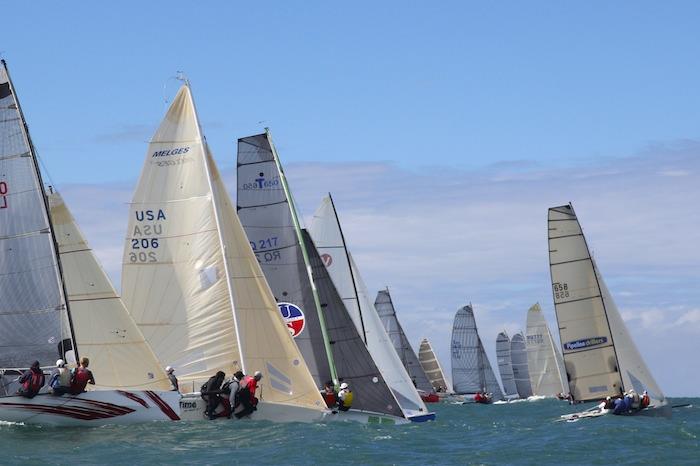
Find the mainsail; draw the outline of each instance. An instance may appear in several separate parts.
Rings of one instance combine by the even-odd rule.
[[[60,255],[68,298],[75,329],[75,339],[84,356],[89,356],[91,363],[90,367],[95,376],[98,389],[170,390],[170,383],[163,369],[116,293],[111,282],[98,262],[62,198],[56,191],[49,195],[50,211]]]
[[[496,340],[496,350],[498,365],[505,396],[507,397],[518,396],[518,391],[515,382],[511,357],[510,339],[505,331],[499,333]]]
[[[445,376],[439,361],[432,348],[430,341],[426,337],[420,342],[419,353],[419,360],[422,367],[429,379],[435,391],[451,393],[453,390],[451,385]]]
[[[530,383],[530,377],[528,367],[527,355],[525,341],[523,335],[520,331],[519,333],[514,334],[511,340],[511,354],[514,379],[518,393],[521,398],[526,398],[533,395]]]
[[[491,366],[478,333],[472,307],[468,305],[458,310],[455,316],[452,333],[451,347],[452,363],[452,380],[454,391],[459,394],[470,394],[485,390],[493,395],[494,399],[503,399],[502,392]]]
[[[347,250],[340,225],[330,195],[324,199],[314,216],[310,231],[319,253],[323,259],[328,271],[354,322],[358,331],[364,338],[371,355],[398,401],[406,417],[427,415],[427,410],[394,348],[371,301],[366,287],[351,256]]]
[[[0,369],[27,368],[35,359],[44,366],[52,366],[58,357],[75,362],[76,351],[59,260],[45,193],[33,146],[4,61],[0,65],[0,250],[0,348]]]
[[[573,207],[569,204],[548,209],[548,220],[550,268],[556,314],[558,322],[570,392],[575,400],[597,400],[606,396],[618,396],[627,390],[633,389],[639,393],[646,390],[651,398],[650,408],[668,407],[667,401],[639,353],[605,284],[591,255]]]
[[[405,368],[414,384],[418,389],[429,393],[434,391],[432,386],[421,366],[416,355],[409,342],[398,320],[388,288],[379,291],[375,300],[374,306],[395,349]]]
[[[179,91],[150,143],[139,182],[131,206],[122,277],[124,302],[161,362],[177,368],[183,391],[196,391],[211,375],[220,370],[231,374],[237,368],[249,373],[259,370],[265,375],[260,382],[263,401],[292,404],[322,411],[323,401],[280,315],[275,302],[245,235],[201,131],[189,85],[185,83]]]
[[[534,395],[549,396],[555,396],[568,393],[566,386],[566,377],[563,365],[563,360],[550,332],[539,304],[535,304],[528,310],[526,339],[528,366],[532,390]]]

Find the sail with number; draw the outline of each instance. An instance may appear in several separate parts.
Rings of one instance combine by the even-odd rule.
[[[555,396],[568,393],[568,391],[562,357],[550,332],[539,304],[535,303],[528,311],[526,342],[529,374],[533,394],[543,396]]]
[[[325,406],[312,378],[280,315],[272,294],[249,244],[201,130],[189,84],[184,84],[178,92],[149,145],[140,179],[131,203],[122,277],[123,296],[129,310],[161,362],[177,368],[181,390],[194,392],[218,370],[229,374],[239,369],[246,373],[262,371],[262,402],[286,404],[321,413]]]
[[[531,387],[525,340],[521,331],[518,333],[514,334],[511,340],[511,356],[514,379],[518,393],[521,398],[526,398],[533,395]]]
[[[639,353],[605,284],[592,257],[573,207],[569,204],[548,209],[548,220],[550,269],[556,315],[558,322],[570,392],[576,401],[598,400],[606,396],[620,396],[623,392],[634,389],[638,394],[647,391],[651,400],[649,408],[661,408],[660,414],[670,414],[669,404]]]
[[[412,382],[389,338],[351,255],[347,249],[337,215],[330,196],[326,196],[315,213],[310,229],[311,235],[331,277],[353,320],[358,331],[365,341],[371,355],[393,393],[406,416],[416,422],[435,418],[434,413],[429,413]]]
[[[424,371],[428,377],[435,391],[441,393],[452,393],[453,391],[451,384],[445,376],[438,359],[432,348],[430,341],[426,337],[420,342],[419,353],[419,361]]]
[[[432,386],[421,366],[415,352],[412,348],[398,320],[394,306],[388,288],[378,292],[374,305],[388,335],[400,359],[414,384],[418,389],[429,393],[434,391]]]
[[[498,365],[505,396],[510,397],[516,396],[517,398],[518,392],[515,382],[511,357],[511,348],[510,339],[505,331],[499,333],[496,340],[496,352]]]
[[[498,400],[503,399],[503,395],[478,333],[472,307],[470,304],[458,310],[455,316],[452,332],[451,348],[452,380],[454,391],[458,394],[472,394],[481,391],[492,393],[494,399]]]

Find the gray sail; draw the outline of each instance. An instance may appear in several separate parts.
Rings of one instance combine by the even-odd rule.
[[[0,353],[0,368],[26,368],[36,359],[44,366],[52,365],[57,358],[74,359],[75,354],[59,261],[45,194],[35,154],[21,110],[8,74],[5,62],[1,60],[0,73],[0,252]]]
[[[439,361],[436,356],[428,339],[424,338],[421,342],[419,349],[419,361],[424,371],[429,378],[429,379],[436,392],[443,392],[452,393],[453,391],[451,385],[445,376]]]
[[[533,395],[532,391],[528,366],[526,344],[522,333],[516,333],[511,340],[511,355],[513,371],[518,394],[522,398],[526,398]]]
[[[388,289],[379,291],[375,300],[375,308],[399,357],[410,377],[417,389],[430,393],[434,391],[433,387],[421,366],[415,352],[412,348],[398,320],[392,300]]]
[[[505,331],[498,334],[496,342],[496,352],[498,365],[505,396],[519,395],[515,383],[515,382],[511,357],[511,348],[510,339]]]
[[[237,159],[237,205],[239,218],[265,276],[285,318],[303,318],[303,325],[295,340],[314,379],[319,386],[332,379],[329,362],[325,349],[321,324],[313,297],[311,283],[294,223],[291,201],[286,195],[280,173],[275,162],[268,135],[265,133],[239,139]]]
[[[321,301],[327,332],[330,340],[335,366],[340,382],[348,382],[354,394],[353,408],[363,410],[389,414],[400,417],[404,416],[393,395],[373,360],[332,281],[328,272],[308,232],[303,229],[303,235],[312,269],[314,281]]]
[[[468,305],[458,310],[454,320],[451,345],[453,390],[458,394],[469,394],[485,390],[493,394],[494,399],[503,399],[501,390],[485,352],[483,345],[478,334],[472,306]]]

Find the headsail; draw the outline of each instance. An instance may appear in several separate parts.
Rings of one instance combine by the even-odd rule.
[[[0,368],[27,368],[35,359],[45,366],[52,365],[59,358],[75,361],[74,344],[62,276],[42,181],[33,147],[4,59],[0,64],[0,247],[3,252],[0,259]]]
[[[533,395],[530,383],[530,377],[528,367],[527,355],[525,341],[523,335],[520,331],[519,333],[514,334],[511,340],[511,354],[514,379],[518,393],[521,398],[526,398]]]
[[[494,399],[502,399],[503,395],[485,351],[477,330],[475,319],[471,305],[467,305],[457,311],[455,316],[452,333],[451,347],[452,363],[452,381],[455,392],[459,394],[469,394],[484,390],[493,394]]]
[[[416,355],[409,342],[397,317],[396,313],[388,288],[378,292],[374,305],[388,335],[400,359],[414,384],[418,389],[429,393],[433,391],[433,388],[421,366]]]
[[[419,352],[419,360],[422,367],[429,379],[435,391],[445,393],[452,393],[453,391],[451,384],[445,376],[439,361],[436,356],[428,339],[424,338],[420,343]]]
[[[549,396],[555,396],[568,393],[565,371],[563,367],[563,360],[550,332],[539,304],[535,304],[528,310],[526,344],[527,348],[528,366],[532,390],[534,395]]]
[[[506,332],[500,332],[497,337],[496,342],[496,349],[497,359],[502,385],[503,383],[504,394],[506,397],[518,395],[518,391],[515,384],[511,356],[510,339]]]
[[[555,308],[558,321],[570,391],[575,400],[596,400],[609,395],[616,396],[627,390],[633,389],[638,392],[646,390],[651,398],[651,407],[667,407],[667,401],[639,353],[601,276],[591,255],[573,207],[569,204],[548,209],[548,217],[550,268]]]
[[[83,355],[90,357],[90,367],[95,376],[99,389],[170,390],[170,383],[163,369],[129,314],[81,232],[61,196],[55,191],[49,195],[50,210],[63,269],[66,287],[75,329],[75,337]]]

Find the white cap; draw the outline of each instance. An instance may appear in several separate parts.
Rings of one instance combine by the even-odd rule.
[[[171,366],[167,366],[165,369],[166,373],[169,373],[174,371],[174,370]]]
[[[65,365],[65,361],[62,359],[58,359],[56,362],[56,367],[64,367]]]
[[[259,379],[261,379],[263,376],[261,372],[259,371],[255,371],[254,376],[254,378]]]
[[[340,389],[346,389],[348,388],[348,384],[344,382],[342,384],[341,382]]]

